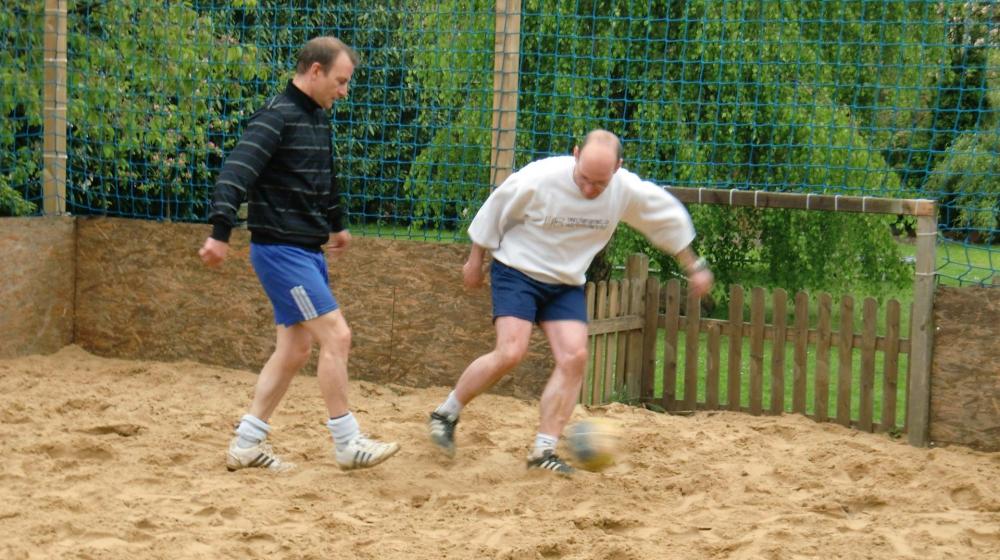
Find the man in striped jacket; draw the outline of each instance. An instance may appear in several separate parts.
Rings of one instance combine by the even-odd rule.
[[[276,349],[260,372],[249,411],[242,418],[230,444],[226,464],[229,471],[252,467],[284,472],[294,466],[276,455],[266,440],[271,428],[267,422],[286,392],[293,377],[309,358],[314,341],[320,347],[317,376],[329,417],[327,425],[333,437],[335,461],[343,469],[372,467],[393,455],[399,448],[398,443],[383,443],[364,436],[347,404],[347,363],[352,334],[330,289],[323,245],[335,256],[347,248],[352,237],[343,226],[332,153],[330,118],[327,112],[336,100],[346,97],[358,56],[353,49],[334,37],[320,37],[310,40],[299,53],[295,75],[282,93],[272,98],[252,116],[238,144],[229,155],[216,182],[209,220],[214,228],[198,253],[206,265],[217,266],[225,259],[240,203],[247,200],[252,265],[273,306],[276,326]]]

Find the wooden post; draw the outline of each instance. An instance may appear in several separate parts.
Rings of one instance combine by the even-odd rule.
[[[666,411],[674,411],[677,405],[676,398],[677,377],[678,339],[680,307],[680,284],[678,279],[670,279],[666,286],[666,303],[664,331],[664,355],[662,375],[663,381],[662,405]]]
[[[626,391],[626,399],[629,404],[640,397],[642,371],[644,359],[642,355],[644,333],[640,330],[629,332],[626,355],[626,371],[625,375]],[[645,311],[645,302],[646,280],[648,279],[649,259],[645,254],[634,254],[629,257],[626,267],[626,275],[630,281],[630,315],[642,315]]]
[[[623,399],[626,395],[626,359],[629,348],[628,342],[631,337],[631,333],[624,331],[616,332],[616,344],[614,384],[614,389],[612,393],[616,400]],[[635,312],[631,309],[631,282],[627,277],[620,282],[620,316],[626,316],[631,315]]]
[[[838,335],[838,359],[837,388],[836,421],[846,427],[851,427],[853,352],[853,337],[854,333],[853,326],[854,302],[853,296],[844,293],[841,297],[840,314],[840,329]]]
[[[785,407],[785,357],[787,332],[786,327],[787,317],[786,313],[787,293],[784,289],[778,288],[772,294],[773,310],[772,314],[773,330],[771,365],[771,394],[770,413],[777,415],[783,414]]]
[[[497,0],[496,6],[493,113],[490,187],[496,188],[513,172],[519,81],[519,60],[521,9],[521,0]]]
[[[874,403],[875,360],[877,340],[877,319],[878,305],[876,300],[871,297],[865,297],[863,304],[863,326],[861,356],[861,366],[859,392],[859,413],[857,429],[868,432],[873,431]]]
[[[894,299],[888,302],[886,313],[886,339],[882,399],[881,426],[882,430],[888,432],[896,428],[896,408],[898,384],[898,369],[900,329],[900,303]]]
[[[806,414],[807,371],[808,359],[807,351],[809,331],[809,297],[805,292],[799,291],[795,297],[795,322],[793,372],[793,396],[792,411],[801,414]]]
[[[913,309],[911,319],[909,373],[909,390],[907,400],[907,436],[910,444],[916,446],[927,446],[929,442],[930,396],[930,375],[933,339],[933,304],[936,261],[935,256],[937,232],[936,215],[933,203],[928,201],[932,208],[928,214],[917,216],[917,246]]]
[[[67,127],[67,0],[45,0],[44,64],[43,111],[43,208],[45,214],[62,214],[66,212]]]
[[[751,289],[750,375],[749,410],[751,415],[761,415],[763,410],[763,373],[764,351],[765,319],[765,297],[764,288],[756,287]]]
[[[588,370],[585,374],[578,401],[581,404],[593,404],[587,400],[590,394],[588,381],[593,384],[594,369],[596,370],[592,361],[594,356],[595,336],[588,336]],[[595,320],[595,284],[589,281],[585,286],[586,315],[589,321]]]
[[[735,284],[730,284],[730,299],[728,329],[729,341],[727,389],[727,409],[733,411],[741,411],[741,404],[742,383],[741,376],[743,339],[743,323],[744,291],[742,287]]]
[[[603,394],[604,378],[607,374],[604,366],[606,359],[605,353],[607,345],[608,334],[603,334],[592,337],[593,349],[592,355],[593,364],[590,388],[590,393],[587,404],[603,404]],[[608,305],[608,284],[607,280],[601,280],[597,284],[593,318],[600,320],[607,317]]]
[[[644,402],[650,402],[654,399],[655,387],[655,377],[656,345],[659,322],[659,302],[660,284],[658,278],[647,278],[645,289],[645,305],[644,309],[645,317],[642,352],[642,367],[641,396]]]
[[[693,411],[697,409],[697,401],[699,374],[700,323],[701,319],[700,297],[695,296],[688,285],[686,297],[686,307],[685,312],[686,318],[685,341],[684,393],[683,397],[685,410]]]
[[[720,358],[720,347],[721,329],[718,323],[711,323],[708,328],[708,343],[706,359],[706,398],[705,403],[707,409],[719,409],[719,403]]]
[[[607,334],[604,341],[605,351],[604,378],[604,384],[602,392],[602,403],[610,402],[614,395],[616,366],[618,342],[621,333]],[[608,316],[612,318],[620,316],[621,303],[621,298],[619,288],[620,284],[618,281],[612,280],[609,285],[608,297],[609,301]]]
[[[829,380],[830,360],[832,299],[829,293],[821,293],[818,298],[818,339],[816,353],[816,366],[814,382],[814,401],[815,405],[814,416],[818,422],[824,422],[828,420],[829,414]]]

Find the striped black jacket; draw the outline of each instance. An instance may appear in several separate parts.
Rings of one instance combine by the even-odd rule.
[[[254,243],[288,244],[318,251],[329,239],[329,233],[343,230],[336,176],[334,169],[330,121],[327,112],[289,81],[284,92],[272,98],[251,117],[241,138],[226,160],[216,182],[209,220],[213,225],[212,238],[227,242],[237,219],[237,209],[245,199],[248,203],[247,225]]]

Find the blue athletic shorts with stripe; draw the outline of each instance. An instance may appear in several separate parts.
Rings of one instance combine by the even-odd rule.
[[[311,251],[294,246],[250,243],[250,259],[257,276],[272,304],[276,323],[288,327],[306,320],[310,320],[337,309],[338,305],[330,289],[326,262],[324,253]]]
[[[587,323],[584,287],[540,282],[511,267],[494,258],[491,268],[491,284],[494,322],[500,316],[511,316],[537,323],[559,320],[574,320]]]

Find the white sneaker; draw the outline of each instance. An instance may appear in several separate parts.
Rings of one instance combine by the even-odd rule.
[[[397,452],[400,448],[399,444],[394,442],[386,443],[370,439],[363,435],[358,435],[347,444],[344,449],[335,451],[336,462],[341,469],[348,470],[372,467],[384,461]]]
[[[237,443],[239,437],[234,437],[230,444],[225,465],[230,472],[246,468],[263,468],[275,472],[284,472],[295,468],[295,464],[284,461],[274,453],[270,445],[264,442],[248,448],[242,448]]]

